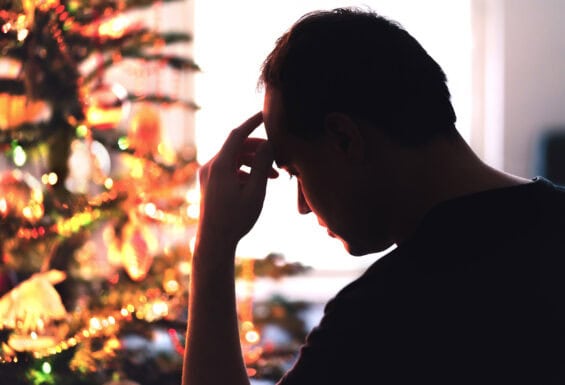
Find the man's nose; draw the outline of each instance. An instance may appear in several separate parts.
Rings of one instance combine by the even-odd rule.
[[[307,214],[311,212],[312,211],[308,204],[307,203],[305,198],[303,194],[300,182],[298,182],[297,185],[298,208],[299,213],[302,214]]]

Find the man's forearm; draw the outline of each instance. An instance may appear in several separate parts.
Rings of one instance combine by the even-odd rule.
[[[183,375],[183,385],[249,385],[240,344],[236,306],[234,266],[236,244],[254,225],[261,211],[265,196],[267,179],[279,175],[272,169],[273,151],[266,140],[249,138],[249,134],[262,123],[262,113],[258,112],[230,133],[217,155],[199,169],[199,178],[202,195],[198,236],[193,258],[186,348]],[[250,167],[252,171],[248,174],[239,169],[243,165]]]
[[[219,240],[202,239],[197,242],[194,255],[191,279],[191,287],[189,299],[189,312],[187,338],[183,376],[183,385],[249,385],[242,354],[239,337],[234,278],[234,263],[235,245],[228,245]]]

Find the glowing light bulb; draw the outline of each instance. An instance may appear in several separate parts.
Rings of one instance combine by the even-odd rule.
[[[57,183],[58,179],[58,177],[56,173],[54,172],[50,172],[47,177],[48,184],[53,185],[55,185]]]
[[[192,219],[198,219],[199,217],[200,212],[200,208],[198,204],[190,204],[187,208],[187,216]]]
[[[147,203],[146,205],[145,203],[144,210],[145,214],[150,217],[155,217],[157,210],[157,208],[155,204],[153,203]]]
[[[260,340],[260,336],[258,332],[254,330],[251,330],[245,333],[245,337],[246,341],[252,344],[256,343]]]
[[[77,137],[84,138],[87,134],[88,133],[88,129],[86,125],[82,124],[78,126],[77,125],[76,132]]]
[[[15,165],[19,167],[23,166],[27,160],[27,155],[22,147],[18,145],[14,148],[13,153],[13,160]]]

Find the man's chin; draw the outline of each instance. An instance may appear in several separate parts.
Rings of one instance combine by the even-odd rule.
[[[339,237],[334,234],[333,237],[340,240],[342,243],[346,251],[351,255],[355,257],[363,256],[364,255],[368,254],[368,252],[365,252],[363,249],[351,242],[349,242]]]
[[[376,245],[363,245],[352,242],[347,241],[338,237],[337,238],[341,241],[344,247],[349,254],[355,257],[359,257],[374,253],[383,252],[391,248],[395,244],[389,242]]]

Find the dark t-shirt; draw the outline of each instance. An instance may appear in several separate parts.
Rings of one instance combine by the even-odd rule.
[[[413,237],[374,264],[358,279],[343,289],[327,304],[322,321],[309,335],[294,366],[280,381],[279,385],[353,384],[565,384],[565,199],[565,192],[542,178],[528,184],[478,193],[439,204],[426,216]]]

